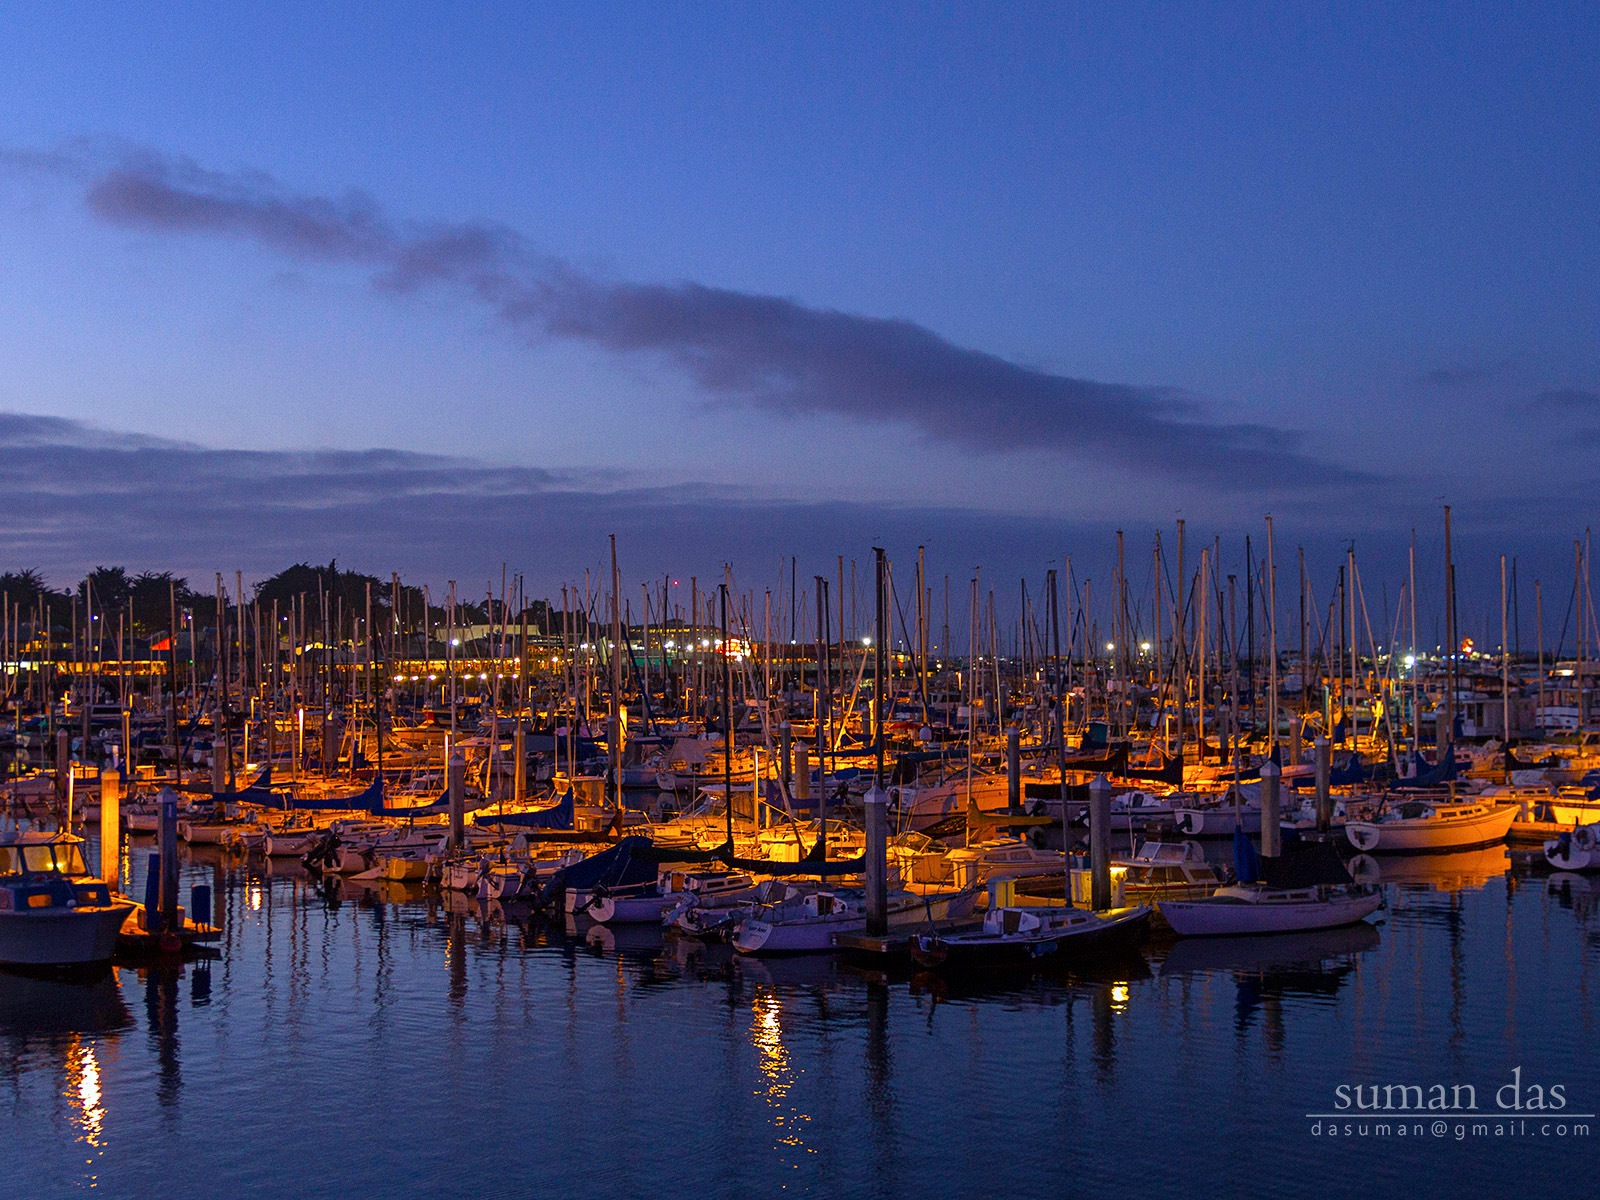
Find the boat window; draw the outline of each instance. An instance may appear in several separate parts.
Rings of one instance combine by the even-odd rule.
[[[46,845],[31,845],[21,847],[24,865],[26,870],[32,872],[47,872],[56,870],[51,846]]]
[[[19,869],[19,860],[15,847],[0,847],[0,874],[8,874],[17,873]]]
[[[71,875],[82,875],[88,873],[86,863],[80,847],[74,844],[56,845],[56,856],[59,867],[64,873]]]

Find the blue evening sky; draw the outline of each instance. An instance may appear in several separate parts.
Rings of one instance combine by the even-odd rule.
[[[1433,523],[1441,496],[1485,511],[1536,494],[1545,514],[1586,493],[1600,427],[1600,15],[1596,5],[972,4],[72,4],[0,7],[0,277],[0,408],[226,449],[391,448],[552,470],[595,490],[686,485],[688,494],[925,505],[1140,524],[1181,515],[1244,526],[1275,506],[1346,537],[1385,521]],[[738,344],[738,388],[710,382],[700,331],[679,329],[641,348],[613,326],[583,334],[516,325],[461,286],[386,287],[387,257],[318,259],[250,232],[93,209],[86,198],[108,170],[149,161],[212,190],[373,210],[398,231],[471,223],[515,232],[522,262],[547,259],[601,287],[693,283],[743,296],[788,298],[803,312],[905,320],[982,361],[969,388],[932,416],[876,393],[878,341],[865,346],[851,384],[768,385],[794,364]],[[1123,392],[1057,411],[1054,379],[1120,386],[1183,407],[1177,421],[1234,430],[1194,444],[1198,474],[1169,455],[1142,462],[1137,433],[1083,446],[1047,423],[1118,423]],[[995,363],[1045,382],[1038,423],[1006,425],[1012,392],[991,401]],[[1333,471],[1322,492],[1296,490],[1307,462]],[[1524,471],[1555,457],[1559,465],[1530,489]]]

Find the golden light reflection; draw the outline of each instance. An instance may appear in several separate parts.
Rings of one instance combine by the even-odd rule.
[[[253,911],[259,911],[262,906],[263,895],[262,888],[256,884],[251,884],[246,887],[246,902],[249,909]]]
[[[66,1059],[66,1097],[72,1109],[79,1130],[78,1139],[88,1144],[98,1153],[103,1151],[102,1139],[105,1115],[102,1095],[100,1069],[94,1045],[75,1036],[69,1044]],[[90,1175],[89,1186],[95,1186],[96,1176]],[[85,1165],[93,1166],[95,1158],[89,1158]]]
[[[1126,1011],[1130,996],[1130,989],[1128,984],[1123,982],[1113,983],[1111,990],[1112,1010],[1119,1012]]]
[[[811,1117],[786,1104],[795,1073],[791,1066],[789,1054],[783,1042],[782,1003],[775,994],[760,991],[754,998],[751,1037],[758,1054],[758,1066],[765,1079],[765,1087],[755,1092],[774,1109],[772,1120],[778,1134],[776,1145],[798,1150],[806,1148],[800,1132]]]

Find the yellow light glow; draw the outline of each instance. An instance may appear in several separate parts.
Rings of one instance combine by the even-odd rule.
[[[74,1036],[67,1050],[66,1072],[68,1085],[67,1098],[77,1111],[81,1131],[78,1137],[92,1146],[100,1149],[105,1115],[98,1062],[94,1046]]]

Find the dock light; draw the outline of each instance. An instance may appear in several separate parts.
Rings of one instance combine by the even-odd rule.
[[[480,681],[486,681],[488,677],[486,673],[480,673],[478,677],[479,677]]]
[[[461,643],[459,638],[451,638],[451,646],[459,646]]]
[[[437,681],[437,674],[430,674],[428,678],[430,682]]]
[[[872,644],[872,637],[864,637],[862,640],[864,646],[870,647]]]
[[[1403,661],[1406,668],[1410,669],[1415,667],[1416,659],[1414,655],[1406,655]]]
[[[1148,642],[1142,642],[1140,645],[1140,649],[1142,653],[1148,653],[1151,648],[1151,644]]]
[[[1107,642],[1106,647],[1107,651],[1115,651],[1115,646],[1114,642]]]
[[[669,650],[675,648],[675,641],[670,640],[665,643],[665,648]]]
[[[710,648],[710,641],[707,639],[702,639],[701,644],[701,649]]]

